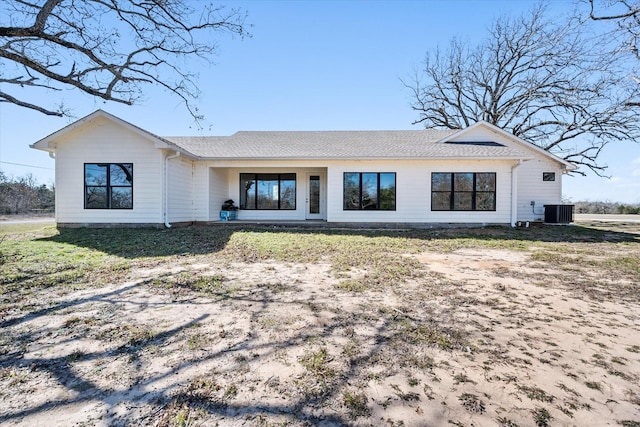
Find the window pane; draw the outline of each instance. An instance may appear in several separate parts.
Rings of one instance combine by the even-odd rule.
[[[553,172],[543,172],[543,181],[555,181],[555,173]]]
[[[133,208],[132,196],[133,192],[131,187],[113,187],[111,190],[111,209],[129,209]]]
[[[495,210],[495,193],[491,192],[482,193],[480,192],[476,194],[476,210],[481,211],[490,211]]]
[[[255,209],[255,201],[256,183],[254,174],[240,174],[240,185],[241,189],[240,200],[240,209]]]
[[[348,210],[359,209],[360,205],[360,173],[344,173],[343,203],[343,209]]]
[[[432,173],[432,191],[451,191],[452,187],[451,186],[451,173]]]
[[[472,209],[472,205],[473,193],[471,192],[454,192],[454,210],[468,211]]]
[[[451,174],[443,173],[432,173],[432,210],[479,211],[495,210],[496,200],[496,173],[455,173]],[[447,189],[450,188],[454,191],[436,191],[437,188]],[[453,176],[453,186],[450,185],[450,176]]]
[[[396,206],[396,175],[393,173],[380,173],[380,210],[395,210]]]
[[[100,187],[90,186],[86,187],[85,201],[85,205],[87,209],[104,209],[108,208],[107,201],[107,190],[106,186]]]
[[[117,164],[110,164],[110,185],[115,186],[131,186],[133,182],[133,165],[130,163],[123,164],[122,162]]]
[[[278,183],[278,176],[271,174],[259,174],[257,183],[258,199],[258,209],[278,209],[279,188]]]
[[[293,179],[291,179],[291,174],[281,175],[280,188],[280,209],[288,209],[295,210],[296,194],[296,186],[295,175],[293,175]]]
[[[473,173],[454,173],[454,192],[463,191],[473,191]]]
[[[309,214],[320,214],[320,176],[309,176]]]
[[[431,207],[433,211],[437,210],[438,211],[442,210],[447,211],[451,210],[450,200],[451,200],[451,192],[433,192],[432,194]]]
[[[362,209],[377,209],[378,183],[378,173],[362,173]]]
[[[107,164],[85,164],[85,185],[92,186],[107,186]]]
[[[133,208],[133,163],[98,163],[96,164],[85,164],[85,207],[88,209],[129,209]]]
[[[476,191],[495,191],[495,187],[496,175],[495,173],[476,173]]]

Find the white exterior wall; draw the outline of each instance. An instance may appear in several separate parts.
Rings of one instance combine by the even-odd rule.
[[[107,223],[158,224],[163,222],[162,215],[163,190],[162,185],[163,153],[154,147],[152,142],[108,120],[100,118],[91,126],[79,128],[65,135],[56,144],[56,221],[60,224],[70,223],[77,224]],[[133,209],[118,210],[100,209],[84,209],[84,163],[133,163]]]
[[[193,166],[193,213],[194,221],[209,221],[210,183],[209,169],[204,162],[198,161],[194,161]]]
[[[542,158],[527,161],[518,167],[517,175],[518,179],[517,216],[517,221],[535,221],[544,219],[544,204],[561,204],[562,196],[562,171],[559,164]],[[555,181],[543,182],[543,172],[555,172]],[[535,202],[535,206],[531,206],[531,201]]]
[[[170,223],[177,222],[190,222],[194,220],[194,168],[193,161],[183,156],[168,160],[167,166],[168,170],[169,193],[168,191],[168,217],[167,221]]]
[[[333,161],[328,168],[328,209],[327,222],[359,222],[363,223],[380,222],[405,223],[477,223],[496,224],[511,223],[511,169],[512,161],[438,161],[416,160],[398,160],[393,162],[377,161]],[[431,211],[431,172],[496,172],[496,211]],[[343,176],[344,172],[396,172],[396,211],[343,210]]]
[[[209,168],[209,174],[210,200],[209,204],[208,221],[219,220],[219,212],[222,205],[225,201],[231,198],[236,202],[236,206],[240,205],[238,197],[230,197],[229,178],[229,170],[225,168]]]

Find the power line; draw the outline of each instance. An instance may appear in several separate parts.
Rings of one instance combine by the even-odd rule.
[[[3,161],[0,161],[0,163],[12,165],[28,167],[35,168],[50,170],[54,170],[54,168],[46,167],[31,165]]]

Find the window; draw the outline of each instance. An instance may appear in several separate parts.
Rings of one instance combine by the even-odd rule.
[[[343,210],[396,210],[396,173],[367,173],[345,172],[343,184]]]
[[[282,174],[268,174],[242,173],[240,176],[240,209],[251,210],[296,210],[296,173]]]
[[[133,163],[94,163],[84,165],[85,209],[133,209]]]
[[[555,181],[555,172],[543,172],[543,181]]]
[[[496,173],[432,173],[431,194],[431,207],[432,211],[495,211],[496,207]]]

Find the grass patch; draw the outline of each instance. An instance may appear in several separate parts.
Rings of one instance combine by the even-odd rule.
[[[549,423],[553,418],[548,411],[544,408],[537,408],[532,411],[533,419],[537,427],[547,427],[550,425]]]
[[[592,381],[588,381],[584,383],[588,388],[599,391],[602,391],[602,387],[601,383]]]
[[[406,392],[403,391],[399,386],[395,384],[391,384],[391,388],[395,391],[394,392],[399,399],[405,402],[415,401],[419,401],[421,396],[417,393],[412,391]]]
[[[338,373],[329,364],[332,359],[329,355],[325,347],[322,347],[314,351],[309,350],[299,359],[299,363],[306,368],[309,373],[318,378],[326,380],[332,379]]]
[[[547,393],[543,390],[539,388],[535,387],[523,386],[517,385],[518,389],[522,392],[524,392],[526,396],[530,399],[544,402],[551,403],[555,400],[554,396]]]
[[[408,255],[428,251],[449,252],[463,248],[494,248],[527,251],[535,247],[543,249],[532,254],[533,260],[578,268],[596,265],[607,271],[615,271],[617,277],[636,277],[640,271],[640,253],[637,236],[612,233],[585,227],[535,227],[525,231],[499,227],[474,229],[385,231],[381,230],[310,230],[249,228],[245,230],[219,227],[185,227],[165,230],[152,228],[64,229],[58,231],[55,227],[29,224],[4,227],[0,233],[3,237],[0,247],[0,285],[6,291],[22,289],[83,284],[99,285],[126,275],[136,264],[162,261],[174,257],[219,255],[227,260],[250,262],[269,260],[306,263],[329,262],[337,274],[349,274],[353,276],[337,285],[339,289],[355,292],[371,289],[394,287],[410,279],[423,276],[422,265]],[[218,277],[184,282],[188,287],[199,292],[215,292]],[[597,261],[583,254],[611,254]],[[576,252],[575,242],[582,244]]]
[[[274,232],[261,230],[253,231],[237,231],[231,237],[223,252],[224,256],[237,261],[251,262],[272,260],[284,262],[307,263],[329,262],[338,275],[348,274],[354,276],[342,281],[335,286],[339,289],[354,292],[361,292],[368,289],[391,287],[421,275],[421,264],[405,255],[418,253],[423,247],[419,239],[405,237],[403,233],[392,234],[373,230],[362,234],[358,232],[344,231],[337,232],[332,230],[309,232],[291,230]]]
[[[297,360],[305,369],[305,373],[295,381],[300,391],[311,400],[321,399],[325,398],[338,379],[338,370],[331,365],[333,358],[329,354],[324,346],[314,349],[309,349]]]
[[[481,414],[485,412],[485,405],[483,401],[478,398],[475,394],[468,393],[464,393],[458,398],[464,408],[469,411],[475,413]]]
[[[163,276],[153,279],[152,284],[153,286],[170,291],[175,294],[181,294],[195,292],[205,296],[230,296],[235,290],[228,288],[223,285],[225,278],[220,275],[203,275],[191,273],[181,273],[174,275]]]
[[[625,349],[629,352],[638,353],[640,353],[640,346],[638,345],[633,345]]]
[[[437,322],[416,322],[404,316],[398,316],[393,318],[394,322],[393,326],[397,333],[395,336],[396,339],[413,345],[418,344],[422,345],[427,344],[444,350],[465,349],[468,343],[466,333],[462,330],[449,326],[437,324]]]
[[[517,424],[513,421],[505,417],[498,417],[496,420],[496,421],[500,427],[518,427],[518,424]]]
[[[345,390],[342,395],[343,399],[343,403],[347,410],[351,419],[355,419],[360,417],[367,416],[371,413],[367,405],[368,399],[365,393],[351,390]]]

